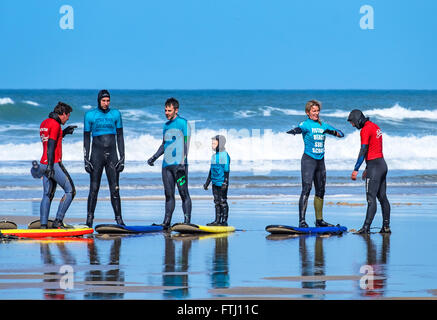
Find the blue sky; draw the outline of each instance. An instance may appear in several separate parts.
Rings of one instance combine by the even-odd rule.
[[[48,1],[0,0],[0,88],[41,88],[176,89],[437,89],[437,41],[435,41],[437,28],[437,1],[433,0],[305,0],[180,0],[154,1],[76,0]],[[62,30],[59,23],[63,15],[58,12],[62,5],[70,5],[74,10],[74,30]],[[360,29],[360,7],[370,5],[374,10],[374,30]]]

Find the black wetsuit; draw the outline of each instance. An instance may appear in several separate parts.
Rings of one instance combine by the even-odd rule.
[[[124,168],[124,142],[122,122],[120,111],[113,109],[109,109],[104,110],[100,108],[100,93],[99,96],[99,108],[89,111],[85,116],[84,135],[85,169],[90,175],[90,188],[87,206],[87,220],[86,224],[91,227],[93,223],[94,215],[103,169],[105,169],[110,191],[111,204],[113,208],[115,219],[118,224],[124,225],[121,212],[121,203],[119,189],[119,174]],[[91,157],[90,154],[90,146],[91,134],[93,135]],[[120,155],[120,160],[118,159],[117,148]]]
[[[315,194],[314,203],[316,218],[316,226],[332,226],[323,220],[323,213],[322,211],[325,191],[326,179],[326,169],[324,160],[325,148],[325,136],[328,134],[338,137],[344,137],[344,134],[339,130],[323,122],[312,120],[309,118],[299,124],[299,126],[286,132],[290,134],[302,134],[305,146],[304,154],[301,159],[302,190],[299,202],[299,227],[307,227],[305,220],[307,205],[313,182],[315,187]]]
[[[376,199],[378,199],[381,205],[383,220],[383,225],[380,233],[390,233],[390,204],[386,194],[386,190],[387,186],[386,179],[388,168],[383,155],[383,151],[382,132],[378,125],[372,122],[359,110],[355,109],[349,114],[348,121],[352,122],[356,128],[360,130],[361,146],[358,158],[353,171],[357,172],[365,159],[366,161],[366,196],[368,204],[367,208],[366,217],[363,226],[357,233],[369,233],[371,224],[377,210],[377,204]]]
[[[301,195],[299,201],[299,221],[305,220],[305,214],[310,194],[312,188],[312,184],[314,181],[315,192],[315,196],[321,198],[319,199],[324,199],[326,180],[326,170],[324,158],[320,159],[315,159],[308,155],[304,153],[301,159],[301,167],[302,189]]]
[[[368,204],[364,226],[370,228],[371,225],[377,210],[377,198],[381,205],[383,220],[383,226],[388,227],[390,223],[390,205],[386,193],[387,184],[386,179],[388,168],[384,158],[378,158],[367,161],[366,172],[366,196]]]

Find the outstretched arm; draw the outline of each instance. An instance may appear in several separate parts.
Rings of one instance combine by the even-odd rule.
[[[340,138],[344,137],[344,133],[340,130],[336,129],[327,129],[323,132]]]
[[[296,135],[294,134],[300,134],[302,133],[302,129],[300,127],[296,127],[296,128],[290,130],[285,133],[290,134]]]
[[[63,132],[62,136],[64,137],[69,134],[73,134],[75,128],[77,128],[77,126],[73,126],[75,125],[71,126],[67,126],[63,131]]]

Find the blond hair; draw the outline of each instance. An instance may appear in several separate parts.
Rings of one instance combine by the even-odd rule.
[[[321,107],[322,103],[319,101],[314,99],[307,102],[305,108],[305,113],[308,115],[310,111],[313,106],[317,106],[319,108],[319,112],[321,111]],[[318,121],[320,125],[321,123],[320,117]]]

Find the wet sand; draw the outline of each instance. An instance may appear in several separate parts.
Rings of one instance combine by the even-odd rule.
[[[281,199],[232,199],[229,222],[239,230],[231,234],[215,236],[182,236],[175,233],[158,233],[128,236],[92,235],[64,240],[51,239],[31,240],[4,240],[0,242],[0,299],[71,299],[75,300],[104,299],[190,300],[195,299],[261,300],[304,299],[313,300],[386,299],[437,299],[437,260],[432,253],[437,242],[432,235],[437,225],[437,205],[433,198],[400,200],[393,198],[392,223],[393,235],[378,235],[381,219],[379,208],[375,218],[371,236],[359,236],[349,232],[339,236],[272,236],[263,229],[270,224],[297,224],[296,203]],[[123,204],[125,222],[132,225],[158,223],[162,220],[163,202],[152,200],[125,200]],[[366,209],[359,205],[347,205],[361,202],[353,200],[339,202],[327,200],[324,216],[328,222],[345,224],[349,230],[360,228]],[[2,201],[2,220],[12,220],[22,228],[38,218],[38,203]],[[204,199],[193,201],[193,223],[205,224],[213,218],[213,203]],[[69,210],[65,222],[73,224],[83,223],[86,203],[78,201]],[[96,214],[95,225],[101,223],[113,223],[112,210],[109,201],[100,201]],[[69,273],[61,270],[64,265],[73,269],[72,287],[63,289],[61,285]],[[180,222],[182,214],[178,200],[172,222]],[[310,203],[307,221],[312,224],[314,219]],[[371,283],[367,278],[371,274]]]

